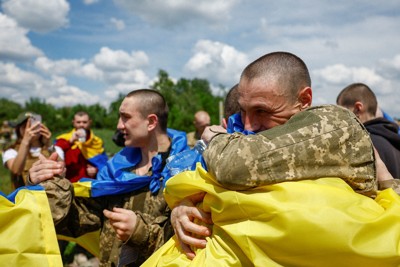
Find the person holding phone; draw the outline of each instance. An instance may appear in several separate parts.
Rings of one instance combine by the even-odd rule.
[[[17,136],[16,141],[5,150],[2,156],[4,166],[10,170],[13,189],[26,185],[26,178],[29,170],[32,165],[38,158],[40,154],[47,156],[49,155],[51,132],[42,122],[41,115],[30,112],[23,112],[14,120],[9,122],[10,126],[14,128]]]

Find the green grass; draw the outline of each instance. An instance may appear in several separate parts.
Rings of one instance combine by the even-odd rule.
[[[112,140],[112,135],[113,137],[114,132],[113,130],[103,129],[93,129],[94,133],[98,136],[103,139],[104,143],[104,147],[107,154],[110,157],[120,150],[121,148],[114,144]],[[7,169],[3,166],[1,156],[0,157],[1,162],[0,171],[0,191],[5,194],[7,195],[12,192],[12,188],[11,183],[9,170]],[[53,137],[55,137],[59,135],[61,133],[53,133]]]

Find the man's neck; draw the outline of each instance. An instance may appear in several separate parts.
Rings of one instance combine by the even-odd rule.
[[[149,170],[152,166],[151,159],[155,156],[160,152],[167,152],[171,144],[171,142],[167,134],[165,133],[154,133],[154,134],[150,136],[149,141],[147,146],[141,148],[141,154],[142,158],[140,163],[137,165],[136,170],[136,174],[140,175],[144,175],[148,173]]]

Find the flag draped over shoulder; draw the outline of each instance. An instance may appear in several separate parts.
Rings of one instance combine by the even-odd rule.
[[[139,148],[125,147],[119,153],[115,154],[99,172],[96,179],[83,178],[78,182],[74,184],[75,193],[88,197],[95,197],[109,195],[113,195],[130,192],[148,186],[153,193],[158,191],[162,186],[163,183],[170,178],[167,171],[163,169],[161,155],[159,154],[152,159],[152,176],[139,176],[131,172],[133,167],[137,165],[141,160],[141,153]],[[190,148],[187,145],[186,133],[184,132],[171,129],[167,129],[167,135],[172,139],[170,154],[171,156]]]
[[[349,266],[400,266],[400,198],[391,188],[380,192],[375,200],[354,192],[344,181],[338,178],[324,178],[274,184],[243,191],[226,190],[221,186],[204,170],[198,165],[196,171],[189,171],[179,174],[168,181],[164,192],[166,200],[170,207],[185,197],[201,192],[206,192],[201,208],[211,213],[214,224],[211,237],[207,238],[207,245],[205,249],[197,249],[195,260],[189,261],[181,250],[174,236],[141,266],[322,266],[326,267]]]
[[[162,162],[161,155],[155,156],[152,160],[152,176],[139,176],[131,172],[132,168],[138,164],[141,160],[141,153],[139,148],[125,147],[119,153],[115,154],[99,172],[97,175],[97,179],[83,178],[80,181],[73,183],[75,196],[78,197],[96,197],[110,195],[115,195],[130,192],[148,186],[152,192],[157,192],[162,186],[161,184],[166,182],[170,178],[167,171],[162,168]],[[99,256],[99,232],[95,231],[76,238],[60,235],[57,236],[61,239],[75,242],[89,251],[94,255]],[[170,155],[174,155],[182,151],[189,149],[187,145],[186,133],[184,132],[171,129],[167,129],[167,134],[172,140],[171,144]]]
[[[8,196],[0,194],[0,265],[5,266],[63,266],[51,213],[46,193],[41,186],[31,186],[27,187],[21,187]]]
[[[103,141],[98,136],[97,137],[91,129],[90,131],[90,135],[89,139],[84,142],[76,142],[70,147],[73,149],[79,148],[81,152],[85,159],[89,161],[92,165],[99,169],[101,169],[106,163],[108,159],[103,146]],[[73,134],[76,130],[74,129],[69,132],[61,135],[55,139],[59,139],[70,140]]]

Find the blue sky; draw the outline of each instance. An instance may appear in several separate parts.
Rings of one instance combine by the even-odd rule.
[[[400,4],[399,0],[376,1],[368,0],[342,1],[324,1],[310,0],[306,1],[234,0],[227,1],[211,0],[146,0],[2,0],[0,8],[0,96],[11,99],[22,104],[31,97],[39,97],[56,106],[100,103],[106,107],[121,94],[151,85],[160,69],[166,70],[173,79],[198,77],[208,79],[212,85],[215,93],[219,93],[219,84],[229,88],[238,81],[242,69],[250,62],[267,53],[275,51],[289,51],[301,57],[309,67],[313,84],[313,105],[333,103],[341,89],[352,82],[363,82],[370,86],[377,96],[381,107],[393,116],[400,117]]]

